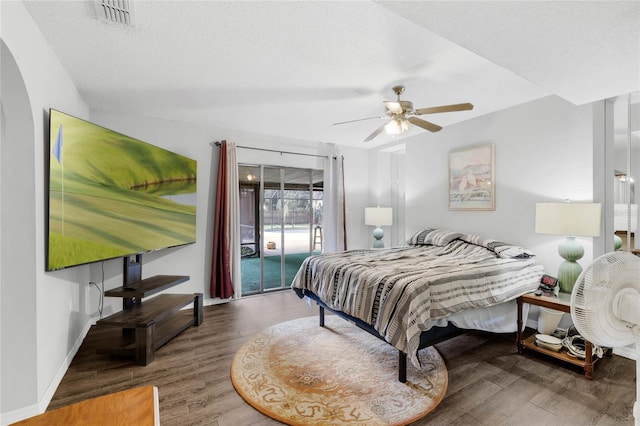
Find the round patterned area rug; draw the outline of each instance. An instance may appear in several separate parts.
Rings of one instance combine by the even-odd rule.
[[[302,318],[275,325],[254,336],[235,353],[231,368],[231,378],[236,391],[251,405],[268,416],[290,425],[404,425],[423,417],[435,408],[445,395],[448,379],[446,367],[436,348],[430,347],[420,351],[421,370],[407,362],[407,383],[397,381],[398,350],[337,316],[327,315],[324,328],[320,327],[318,317]]]

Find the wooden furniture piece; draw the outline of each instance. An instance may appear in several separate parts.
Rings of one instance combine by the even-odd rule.
[[[187,281],[189,276],[158,275],[119,287],[105,292],[105,296],[123,298],[123,310],[98,321],[97,325],[101,327],[114,327],[114,333],[105,345],[97,349],[97,353],[121,356],[133,356],[138,365],[146,365],[153,361],[155,351],[187,328],[192,325],[199,326],[203,320],[202,312],[203,302],[203,293],[189,294],[161,294],[143,303],[143,299],[166,289]],[[193,303],[193,311],[180,309]]]
[[[13,424],[19,426],[62,426],[73,425],[80,426],[121,425],[160,426],[159,416],[158,391],[155,386],[146,386],[131,389],[86,400],[50,411]]]
[[[518,353],[522,353],[525,348],[529,349],[577,366],[583,368],[585,377],[591,381],[592,378],[594,366],[599,357],[593,357],[592,351],[593,347],[591,342],[585,340],[585,359],[581,359],[573,356],[564,348],[557,352],[540,347],[536,345],[535,333],[525,338],[523,335],[523,316],[522,309],[524,302],[532,305],[545,307],[567,313],[571,312],[570,300],[571,294],[560,293],[558,297],[544,296],[537,296],[533,293],[529,293],[517,298],[518,311],[517,320],[517,345]]]

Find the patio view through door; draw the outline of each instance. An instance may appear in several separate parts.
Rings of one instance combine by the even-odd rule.
[[[240,205],[242,294],[248,295],[289,288],[292,281],[303,260],[312,253],[320,253],[322,249],[322,237],[323,171],[318,170],[258,165],[247,165],[239,164]]]

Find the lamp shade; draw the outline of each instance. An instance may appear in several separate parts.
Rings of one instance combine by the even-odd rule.
[[[380,226],[388,226],[393,224],[392,217],[392,208],[388,207],[366,207],[365,210],[365,225]]]
[[[573,236],[596,237],[600,235],[601,212],[601,204],[597,203],[536,203],[535,233]]]

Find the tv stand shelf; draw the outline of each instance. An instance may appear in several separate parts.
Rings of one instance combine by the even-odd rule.
[[[187,281],[189,280],[189,276],[161,275],[156,275],[139,281],[126,287],[124,286],[105,291],[105,296],[111,297],[134,298],[142,298],[150,296],[166,289]]]
[[[97,326],[104,327],[113,327],[114,333],[108,339],[108,344],[104,347],[97,349],[97,353],[120,356],[133,356],[138,365],[146,365],[153,361],[155,351],[173,338],[192,325],[199,326],[203,320],[202,312],[203,302],[203,293],[187,294],[160,294],[143,303],[142,299],[189,280],[189,276],[158,275],[119,287],[105,292],[105,296],[123,298],[123,310],[97,321]],[[193,311],[180,309],[193,303]]]

